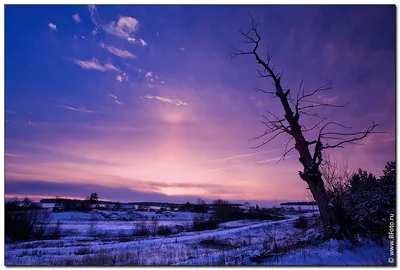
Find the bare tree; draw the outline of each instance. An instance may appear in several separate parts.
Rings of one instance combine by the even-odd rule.
[[[324,181],[325,187],[328,193],[329,194],[334,197],[341,197],[346,190],[349,184],[349,180],[351,179],[352,175],[357,172],[353,169],[349,168],[348,164],[341,163],[331,157],[327,156],[323,161],[320,166],[320,170],[322,177]]]
[[[332,208],[328,206],[328,199],[321,174],[320,167],[322,160],[322,151],[326,149],[335,148],[343,148],[344,144],[356,143],[375,131],[377,124],[373,123],[365,131],[357,132],[340,132],[336,130],[351,128],[336,122],[327,120],[314,111],[317,108],[327,107],[342,108],[348,104],[336,105],[316,100],[317,95],[330,90],[332,85],[328,84],[306,93],[301,82],[295,99],[290,94],[290,89],[283,89],[281,82],[283,71],[276,72],[275,66],[271,65],[272,56],[268,51],[264,60],[259,54],[261,38],[257,30],[258,23],[255,22],[254,18],[250,15],[252,22],[252,27],[246,32],[239,29],[238,31],[245,39],[245,43],[250,44],[253,49],[245,51],[233,48],[234,52],[231,54],[231,58],[244,55],[249,55],[255,58],[256,62],[261,68],[256,70],[261,78],[270,79],[274,83],[275,89],[270,91],[264,89],[256,88],[257,90],[278,98],[285,112],[284,117],[279,117],[268,110],[261,121],[265,126],[265,131],[259,136],[252,139],[255,140],[264,139],[256,148],[266,145],[274,139],[283,134],[290,135],[284,152],[280,160],[283,160],[291,151],[296,150],[299,154],[299,160],[305,169],[299,172],[300,177],[307,183],[312,194],[317,203],[323,225],[324,231],[326,237],[331,237],[334,231],[334,227],[337,223],[335,214]],[[309,127],[303,125],[298,121],[304,116],[314,117],[317,121],[313,126]],[[304,137],[307,132],[316,131],[319,127],[319,132],[315,139],[310,141]],[[309,150],[312,146],[315,148],[313,153]],[[293,140],[294,146],[289,146]]]

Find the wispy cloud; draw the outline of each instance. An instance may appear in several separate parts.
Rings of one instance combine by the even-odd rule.
[[[76,13],[72,15],[73,20],[77,23],[79,23],[81,20],[80,16],[78,16],[80,15]]]
[[[144,47],[148,45],[148,43],[142,39],[139,39],[139,40],[133,37],[128,37],[126,40],[130,43],[135,44],[139,44]]]
[[[49,23],[48,26],[50,28],[54,31],[58,29],[57,28],[55,24],[51,23]]]
[[[267,163],[275,161],[279,161],[281,158],[282,157],[278,157],[274,158],[271,158],[254,162],[247,163],[249,162],[234,165],[221,167],[209,170],[210,171],[219,171],[237,167],[243,166],[251,164],[260,164]],[[251,156],[263,153],[261,152],[259,152],[257,153],[245,155],[238,155],[231,158],[210,161],[210,162],[223,161],[235,158],[238,158]],[[286,159],[296,156],[294,155],[289,155],[284,158]],[[277,151],[282,149],[274,149],[276,150],[266,151],[264,153],[269,152]],[[204,162],[207,163],[209,162]]]
[[[7,110],[4,111],[8,114],[18,114],[18,113],[13,111]]]
[[[273,149],[273,150],[257,152],[253,153],[236,155],[231,156],[217,159],[210,160],[202,162],[196,163],[194,164],[200,164],[213,163],[217,162],[226,161],[234,159],[239,159],[253,156],[263,154],[274,152],[282,150],[283,149]]]
[[[154,74],[150,71],[146,73],[145,76],[147,78],[149,78]]]
[[[88,7],[91,17],[93,23],[98,27],[100,27],[99,22],[98,24],[97,14],[97,10],[95,6],[96,5],[88,5]]]
[[[180,47],[179,50],[181,51],[185,51],[187,49],[184,47]]]
[[[131,43],[136,43],[137,42],[135,38],[131,37],[129,37],[128,36],[127,41]]]
[[[268,162],[278,161],[282,158],[280,157],[276,157],[278,158],[273,158],[262,160],[255,162],[257,164],[270,163]],[[291,158],[292,157],[296,155],[288,155],[290,156],[286,156],[285,159]]]
[[[107,96],[113,99],[116,104],[121,105],[122,104],[115,95],[111,94],[108,94]]]
[[[111,70],[118,71],[120,70],[113,65],[109,63],[107,63],[103,65],[105,66],[104,67],[108,70]]]
[[[148,45],[148,43],[147,43],[142,39],[140,39],[140,43],[143,47]]]
[[[165,97],[157,96],[147,95],[143,97],[147,99],[153,99],[170,104],[172,104],[178,106],[185,106],[189,104],[185,102],[178,99],[172,99]]]
[[[5,156],[8,157],[13,157],[18,158],[22,156],[18,154],[5,152]]]
[[[122,73],[124,74],[118,75],[116,76],[116,80],[122,83],[123,80],[128,81],[128,77],[126,73]]]
[[[88,8],[91,15],[92,22],[97,26],[96,33],[92,32],[93,35],[96,35],[99,27],[107,33],[126,40],[131,43],[135,44],[139,44],[143,46],[143,47],[149,44],[142,39],[137,39],[132,35],[139,30],[139,21],[135,18],[127,16],[120,16],[117,21],[112,21],[107,24],[100,24],[99,22],[97,10],[94,5],[89,5]]]
[[[130,37],[131,33],[138,31],[139,23],[135,18],[123,16],[119,18],[117,22],[113,21],[106,25],[103,25],[102,28],[109,34],[122,38],[126,39]]]
[[[145,73],[145,78],[148,84],[147,86],[150,88],[152,88],[152,83],[155,83],[155,81],[159,81],[159,77],[158,76],[153,73],[155,72],[149,71]],[[163,83],[165,82],[161,82],[159,83]]]
[[[61,107],[69,110],[78,112],[83,113],[93,113],[93,111],[91,110],[85,109],[84,107],[78,108],[73,107],[69,106],[59,106]]]
[[[332,97],[327,96],[323,96],[322,99],[323,102],[326,103],[332,104],[338,100],[340,98],[337,96],[330,96]]]
[[[102,65],[97,58],[93,58],[90,60],[86,61],[75,59],[74,58],[73,62],[78,65],[84,69],[91,70],[108,71],[112,70],[113,71],[119,71],[119,69],[113,65],[109,63]]]
[[[112,46],[105,45],[104,47],[111,53],[122,58],[136,58],[136,56],[130,52],[126,50],[122,50]]]
[[[243,165],[241,164],[237,164],[239,165],[235,165],[223,167],[212,169],[208,170],[212,172],[215,171],[225,170],[226,169],[238,167]]]

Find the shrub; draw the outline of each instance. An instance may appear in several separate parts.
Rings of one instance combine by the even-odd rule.
[[[207,247],[219,249],[228,249],[234,247],[233,245],[228,242],[220,240],[214,239],[205,239],[200,242],[200,245]]]
[[[151,221],[149,226],[148,227],[149,233],[153,235],[156,235],[157,233],[158,224],[158,220],[153,218],[153,220]]]
[[[295,228],[302,229],[306,229],[308,226],[308,221],[307,217],[303,216],[298,217],[294,222],[293,225]]]
[[[11,210],[7,209],[5,212],[5,233],[7,237],[14,241],[21,241],[28,240],[32,238],[37,239],[42,239],[48,229],[51,219],[51,215],[49,211],[45,210],[30,210],[26,209],[18,210]]]
[[[51,239],[59,239],[59,238],[61,234],[61,228],[62,222],[59,220],[58,220],[54,229],[50,236]]]
[[[92,252],[92,250],[88,247],[81,247],[79,248],[74,250],[74,254],[77,255],[82,255],[91,254]]]
[[[214,207],[216,217],[222,221],[229,221],[232,214],[233,211],[234,213],[234,208],[230,202],[226,200],[218,199],[214,201],[213,202],[213,209]]]
[[[162,225],[158,227],[157,232],[158,235],[165,236],[170,235],[172,232],[170,227],[165,225]]]
[[[150,231],[148,227],[147,221],[141,221],[141,222],[134,224],[133,236],[146,236],[150,234]]]
[[[331,197],[333,205],[340,227],[341,234],[350,240],[356,242],[356,235],[365,236],[383,245],[382,239],[388,230],[390,213],[395,213],[395,206],[396,198],[395,193],[396,189],[395,184],[395,162],[388,162],[383,172],[383,176],[378,179],[372,174],[360,169],[355,173],[349,176],[346,182],[340,185],[334,181],[333,185],[329,186],[328,193]]]
[[[218,220],[212,217],[207,218],[202,215],[198,215],[193,218],[193,224],[192,226],[193,230],[198,231],[210,230],[219,228],[218,227]]]
[[[94,237],[96,233],[96,229],[97,221],[95,217],[93,215],[89,221],[89,224],[87,232],[89,236]]]

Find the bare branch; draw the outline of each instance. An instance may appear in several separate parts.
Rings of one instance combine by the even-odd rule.
[[[319,87],[312,92],[308,94],[305,94],[304,92],[304,88],[302,94],[300,98],[300,101],[306,98],[313,96],[319,92],[326,91],[328,91],[332,89],[331,85],[333,84],[329,83],[324,85],[323,85]]]
[[[293,150],[295,149],[295,146],[291,147],[289,150],[285,151],[285,152],[281,158],[279,159],[277,163],[281,162],[279,161],[284,161],[286,156],[288,155],[286,154],[288,154]]]
[[[312,105],[308,105],[303,107],[299,107],[298,110],[300,111],[305,109],[309,109],[312,108],[312,109],[320,107],[328,107],[341,108],[346,106],[350,104],[350,102],[347,103],[342,105],[335,105],[328,103],[321,103],[313,101],[303,100],[302,102],[310,103],[314,103]]]
[[[260,92],[262,92],[268,94],[276,95],[276,92],[274,91],[268,91],[255,87],[254,89]]]
[[[282,134],[286,132],[282,130],[270,138],[266,141],[255,147],[252,147],[252,149],[256,149],[261,147],[267,144],[271,141],[277,137],[281,134]]]
[[[308,129],[305,128],[301,131],[306,132],[311,131],[313,130],[322,123],[326,120],[328,119],[326,118],[321,119],[317,124],[316,124],[312,127]]]
[[[314,117],[315,117],[321,120],[324,119],[317,113],[308,113],[313,109],[310,109],[305,112],[302,111],[300,112],[299,113],[300,116],[303,115]]]
[[[327,137],[331,139],[335,138],[335,140],[341,141],[332,145],[327,144],[327,145],[322,147],[322,149],[335,148],[343,148],[343,144],[351,143],[353,144],[357,144],[356,142],[361,140],[371,134],[383,133],[385,132],[375,132],[374,130],[378,125],[373,122],[372,125],[367,128],[367,130],[362,132],[344,133],[333,132],[323,133],[320,132],[320,138],[323,138],[327,135],[337,135],[338,137],[327,136]],[[353,138],[349,138],[350,136],[354,136]]]
[[[272,127],[274,128],[269,128],[264,131],[264,133],[258,136],[254,137],[251,139],[250,140],[250,141],[254,141],[259,139],[263,137],[273,133],[277,131],[282,131],[281,129],[277,127]]]
[[[330,125],[334,125],[339,126],[343,128],[348,128],[348,129],[352,127],[349,127],[342,124],[332,121],[331,121],[327,123],[321,128],[321,129],[319,133],[319,136],[321,136],[323,130],[329,126]]]
[[[287,149],[289,144],[294,138],[292,137],[290,137],[285,146],[285,150],[283,151],[285,151],[281,158],[279,159],[277,163],[279,164],[280,161],[284,161],[286,156],[287,156],[287,154],[291,152],[291,151],[295,149],[295,146],[291,147],[289,150]]]

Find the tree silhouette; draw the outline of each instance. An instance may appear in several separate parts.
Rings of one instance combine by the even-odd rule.
[[[272,56],[268,51],[265,60],[260,55],[259,50],[261,38],[257,30],[258,23],[255,22],[254,18],[250,15],[252,23],[251,29],[246,32],[239,29],[238,31],[245,39],[245,43],[249,44],[253,47],[249,51],[245,51],[233,48],[234,52],[230,54],[231,58],[245,55],[249,55],[255,58],[256,62],[261,68],[257,70],[259,76],[264,79],[270,79],[274,84],[276,90],[270,91],[264,89],[256,88],[257,90],[266,94],[271,95],[278,99],[285,112],[284,117],[279,117],[270,111],[266,111],[267,114],[262,116],[261,122],[265,125],[265,131],[259,136],[253,138],[253,140],[265,139],[256,148],[263,146],[267,144],[282,134],[290,135],[283,154],[279,161],[284,160],[288,153],[296,149],[299,154],[299,160],[304,169],[299,172],[300,177],[307,183],[312,194],[317,203],[323,225],[324,231],[326,237],[331,237],[335,230],[334,228],[337,222],[333,209],[328,206],[328,199],[319,167],[322,161],[322,151],[331,148],[343,148],[344,144],[355,143],[372,133],[378,133],[374,131],[377,126],[374,122],[365,131],[357,132],[352,132],[338,131],[338,129],[349,129],[350,127],[344,125],[333,121],[329,121],[315,112],[315,109],[325,107],[342,108],[348,104],[336,105],[317,101],[316,97],[323,92],[331,90],[331,84],[324,85],[310,92],[305,92],[301,82],[295,98],[290,95],[291,89],[284,89],[281,83],[283,72],[276,72],[275,66],[271,65]],[[299,119],[306,116],[317,119],[315,124],[309,128],[299,123]],[[319,132],[315,140],[306,140],[305,133],[319,129]],[[289,144],[294,140],[294,145],[289,148]],[[312,145],[314,148],[314,152],[309,151]]]
[[[99,201],[99,197],[97,193],[98,192],[94,192],[90,194],[89,201],[91,205],[95,206],[97,205]]]

